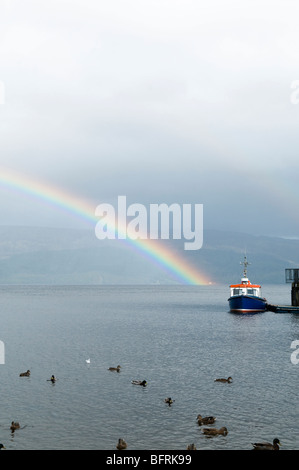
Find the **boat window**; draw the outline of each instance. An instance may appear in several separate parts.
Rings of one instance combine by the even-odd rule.
[[[258,292],[257,289],[249,288],[247,290],[248,294],[256,296],[258,296]]]
[[[233,290],[233,295],[239,295],[241,292],[240,293],[241,289],[235,288]]]

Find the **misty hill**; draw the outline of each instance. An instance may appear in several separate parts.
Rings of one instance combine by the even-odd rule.
[[[130,247],[127,243],[117,240],[100,241],[95,236],[94,231],[32,227],[0,227],[0,284],[149,284],[156,283],[167,284],[177,282],[170,274]],[[241,262],[246,251],[248,259],[251,264],[248,269],[249,278],[254,282],[263,283],[284,283],[285,267],[299,267],[299,240],[255,236],[246,234],[206,230],[204,234],[203,249],[196,251],[183,251],[183,241],[164,241],[170,246],[209,278],[213,282],[228,284],[239,281],[242,271]]]
[[[223,282],[227,284],[239,281],[243,268],[240,264],[246,252],[248,260],[251,264],[248,268],[248,276],[251,281],[264,284],[279,283],[277,284],[285,283],[285,268],[299,268],[299,240],[295,239],[287,239],[275,237],[257,236],[242,233],[221,231],[209,230],[204,233],[204,241],[203,248],[197,252],[197,265],[202,267],[205,272],[209,274],[211,278],[217,282]]]

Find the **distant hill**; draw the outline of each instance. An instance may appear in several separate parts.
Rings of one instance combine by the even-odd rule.
[[[140,284],[167,284],[176,282],[171,275],[120,241],[111,240],[99,241],[95,236],[94,231],[32,227],[4,227],[0,228],[0,284]],[[208,230],[204,232],[203,249],[196,251],[184,251],[182,241],[162,241],[177,251],[202,272],[213,282],[229,284],[233,282],[238,282],[242,273],[241,262],[246,251],[250,265],[248,269],[249,278],[254,282],[263,283],[284,283],[285,267],[299,267],[299,240],[255,236],[247,234]]]
[[[299,240],[287,239],[273,237],[257,236],[241,233],[211,230],[209,230],[204,233],[204,241],[203,248],[195,254],[196,264],[202,267],[205,272],[216,282],[223,282],[227,284],[238,281],[242,273],[243,266],[239,265],[246,253],[248,261],[252,264],[248,266],[248,277],[254,282],[265,284],[277,283],[280,284],[285,282],[285,268],[290,268],[299,267]]]

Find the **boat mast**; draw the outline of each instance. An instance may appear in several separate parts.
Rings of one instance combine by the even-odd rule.
[[[252,264],[248,262],[247,259],[246,254],[244,257],[244,261],[239,263],[242,265],[243,264],[244,266],[243,275],[246,279],[247,277],[247,266],[250,264]]]

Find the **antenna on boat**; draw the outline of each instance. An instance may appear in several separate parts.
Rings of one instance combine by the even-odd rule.
[[[247,266],[250,264],[252,264],[247,261],[247,257],[246,254],[244,257],[244,261],[239,263],[242,265],[244,265],[243,276],[246,277],[247,277]]]

